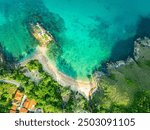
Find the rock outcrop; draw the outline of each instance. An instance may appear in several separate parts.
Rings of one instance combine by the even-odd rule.
[[[146,37],[143,39],[139,38],[135,41],[134,46],[133,58],[131,57],[130,57],[126,60],[121,60],[116,62],[108,63],[107,64],[107,68],[110,69],[114,69],[118,68],[122,66],[129,65],[129,64],[134,62],[138,60],[140,56],[141,46],[150,48],[150,39]]]
[[[144,39],[138,38],[134,43],[134,48],[133,57],[129,57],[125,60],[116,61],[116,62],[107,63],[107,70],[116,69],[122,66],[125,66],[130,64],[133,63],[137,62],[141,56],[141,52],[144,51],[140,49],[143,47],[148,48],[150,48],[150,39],[146,37],[142,38]],[[106,74],[100,71],[98,71],[94,73],[94,76],[97,81],[99,81],[102,76],[106,75]]]
[[[1,45],[0,46],[0,65],[3,65],[5,62],[4,54],[3,53],[3,49]]]
[[[139,59],[140,55],[140,50],[141,46],[150,48],[150,39],[146,37],[143,39],[140,38],[135,41],[134,46],[134,59],[137,60]]]
[[[126,64],[126,62],[122,60],[119,61],[110,63],[107,63],[107,67],[110,69],[111,68],[112,69],[117,68],[121,66],[125,66]]]
[[[31,27],[32,31],[31,32],[35,39],[39,41],[37,42],[39,42],[41,46],[48,46],[49,44],[50,43],[54,41],[54,39],[52,35],[47,31],[38,23],[35,25],[31,24]]]

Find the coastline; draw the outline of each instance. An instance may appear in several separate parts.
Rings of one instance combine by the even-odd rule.
[[[38,60],[42,65],[43,66],[43,70],[51,75],[54,79],[55,80],[61,85],[65,87],[70,87],[73,91],[77,91],[80,93],[88,99],[96,91],[97,87],[97,82],[99,82],[101,78],[102,77],[108,75],[100,71],[96,71],[93,75],[93,78],[88,80],[76,80],[59,71],[50,61],[46,53],[47,53],[47,47],[45,46],[39,46],[39,44],[36,48],[35,52],[33,56],[20,62],[19,64],[22,66],[25,66],[29,61],[34,60]],[[105,63],[107,64],[107,69],[108,71],[119,68],[122,66],[125,66],[135,62],[138,61],[138,60],[140,56],[140,46],[150,47],[150,42],[149,38],[146,37],[142,39],[141,38],[137,39],[134,44],[134,53],[133,51],[134,57],[128,57],[127,59],[114,62],[109,63]]]
[[[150,39],[147,37],[143,37],[145,38],[138,38],[138,39],[134,41],[134,46],[133,57],[128,57],[128,58],[124,60],[120,60],[115,62],[109,63],[107,63],[107,70],[117,69],[118,68],[122,66],[125,66],[138,61],[141,57],[142,56],[140,56],[142,52],[141,47],[150,48]]]
[[[65,87],[70,87],[72,90],[77,91],[83,95],[84,95],[88,100],[91,95],[92,95],[93,91],[94,90],[95,90],[97,85],[95,80],[93,79],[90,80],[92,81],[84,80],[76,80],[70,77],[59,71],[58,70],[51,62],[50,64],[50,59],[48,57],[46,53],[47,51],[47,47],[41,46],[37,46],[35,54],[30,58],[25,60],[21,62],[20,63],[21,66],[25,66],[29,61],[34,60],[38,60],[42,65],[43,66],[43,70],[51,75],[54,79],[55,80],[61,85]]]

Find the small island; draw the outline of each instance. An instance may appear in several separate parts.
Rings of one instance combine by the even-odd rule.
[[[31,25],[31,32],[35,39],[39,41],[41,47],[42,46],[46,46],[44,47],[48,46],[48,44],[54,41],[54,39],[52,35],[47,31],[38,23],[36,25],[32,24]]]

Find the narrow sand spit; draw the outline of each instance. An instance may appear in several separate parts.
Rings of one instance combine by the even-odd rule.
[[[80,92],[82,94],[88,99],[89,97],[92,93],[92,92],[96,87],[96,81],[92,80],[90,82],[90,80],[88,81],[76,80],[68,76],[57,70],[57,69],[54,65],[50,63],[49,59],[46,53],[47,51],[47,47],[39,46],[36,49],[36,51],[32,58],[26,60],[22,62],[21,63],[22,67],[23,66],[27,63],[32,60],[36,60],[35,59],[39,61],[43,66],[44,71],[45,71],[51,75],[59,84],[65,87],[71,87],[72,90]]]

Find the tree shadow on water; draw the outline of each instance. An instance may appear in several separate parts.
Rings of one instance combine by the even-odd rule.
[[[140,19],[136,33],[136,37],[146,37],[144,36],[149,37],[150,37],[150,16],[148,17],[141,17]]]
[[[136,38],[133,37],[131,37],[125,40],[121,40],[116,43],[112,50],[110,59],[109,60],[113,62],[120,60],[122,60],[127,59],[130,55],[132,57],[133,56],[134,44],[134,39]]]
[[[7,69],[14,68],[16,63],[18,63],[18,59],[13,56],[10,52],[8,52],[4,46],[3,47],[1,41],[0,44],[0,56],[3,60],[3,64],[2,62],[3,66],[2,64],[3,68]],[[1,62],[0,65],[1,67]]]
[[[138,21],[136,33],[134,36],[124,40],[117,41],[115,45],[112,50],[110,59],[108,60],[114,62],[120,60],[124,60],[128,58],[129,56],[132,57],[133,57],[134,46],[134,42],[137,38],[150,37],[150,17],[140,17],[140,20]]]

